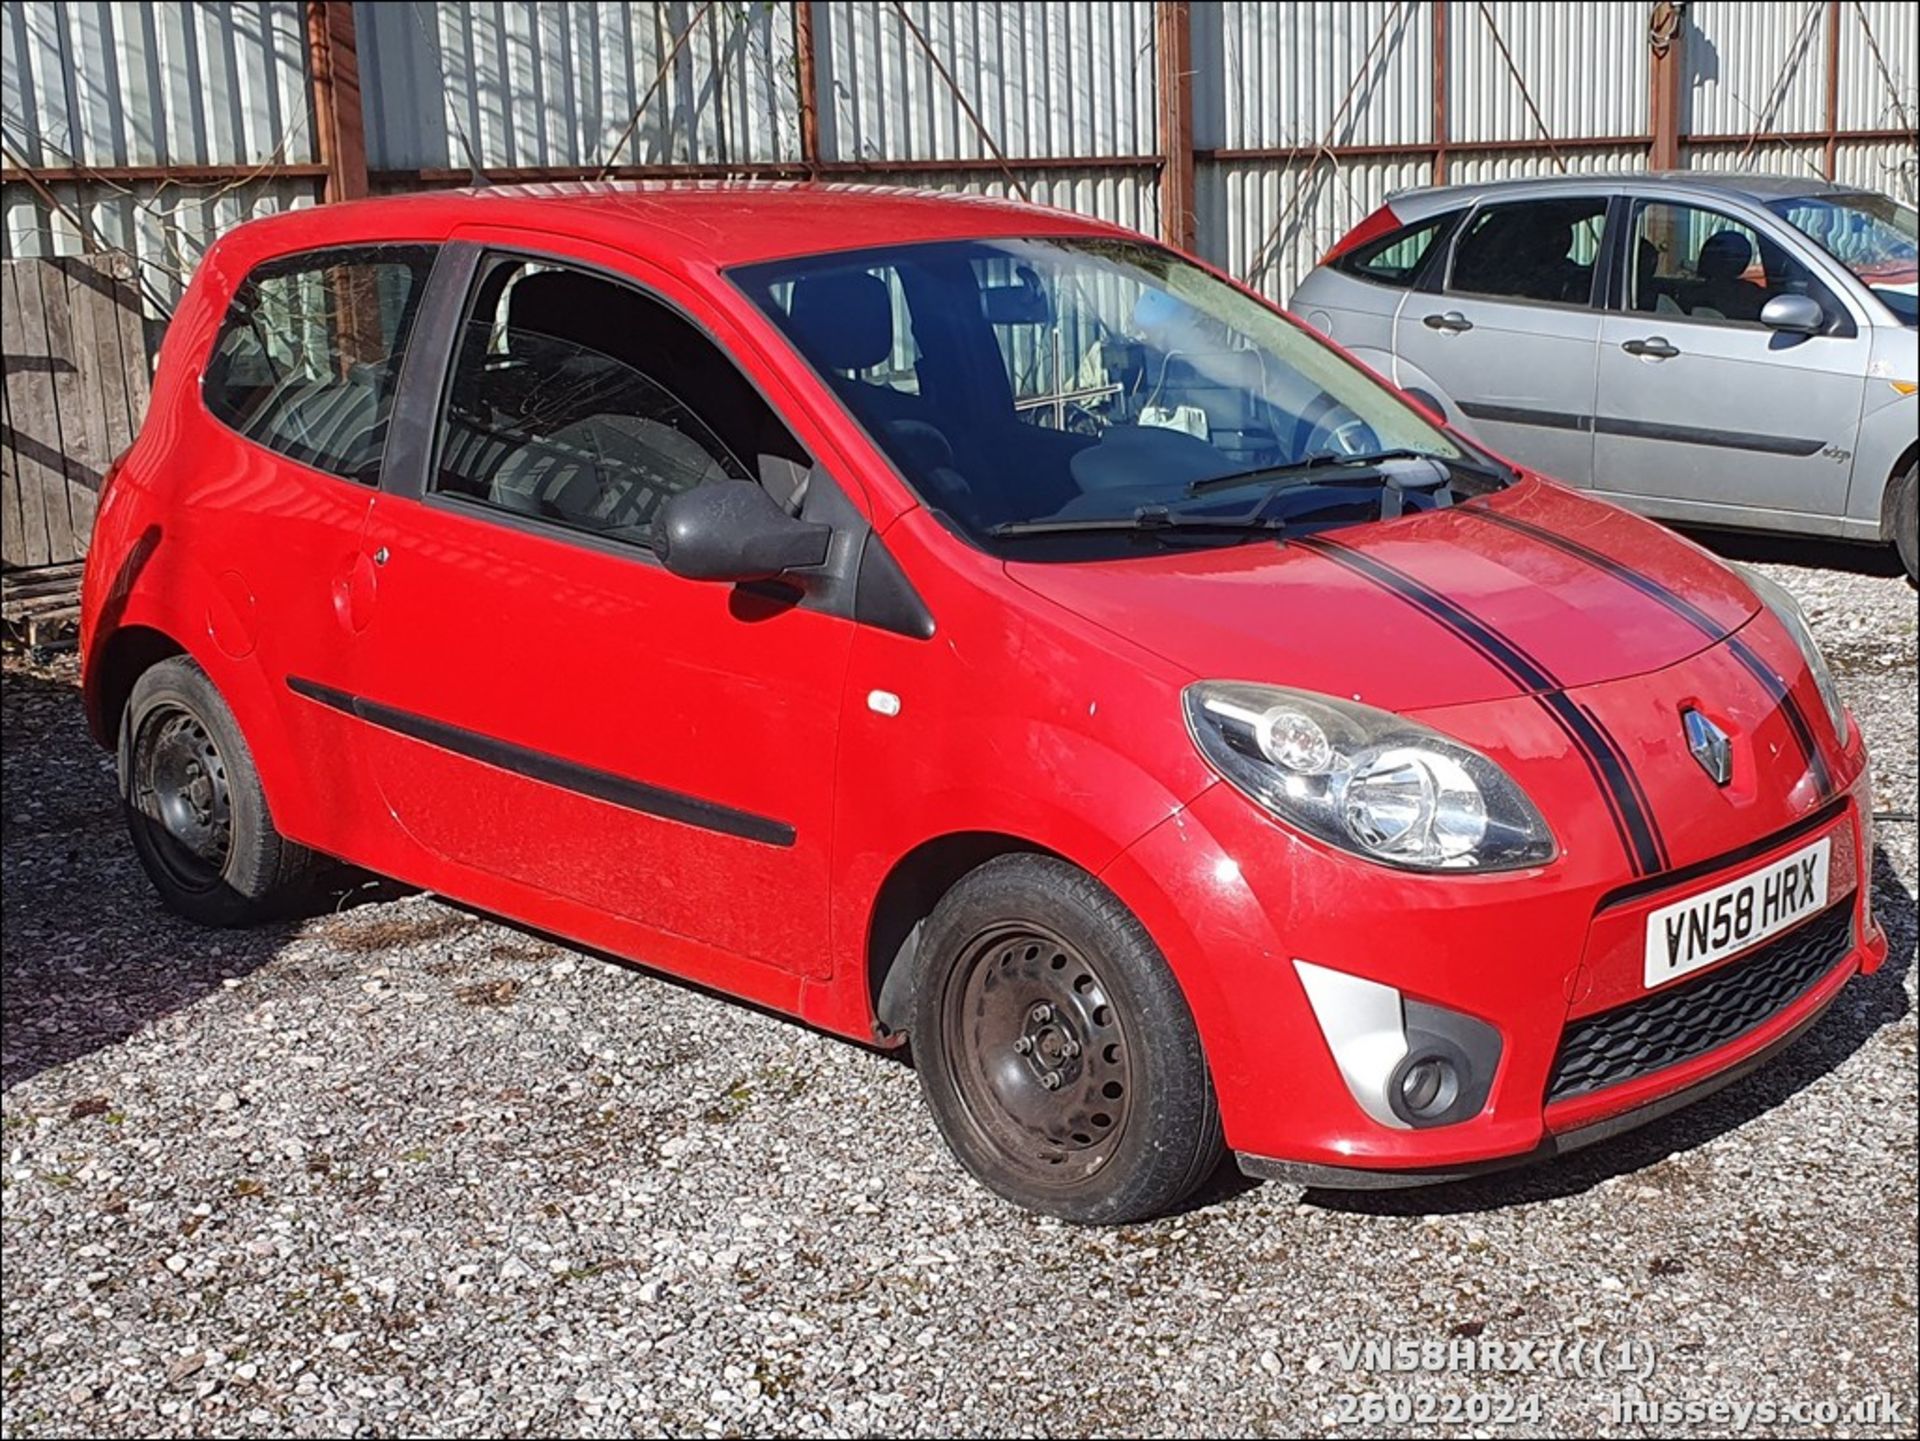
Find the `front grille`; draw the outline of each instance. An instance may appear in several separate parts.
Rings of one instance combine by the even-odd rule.
[[[1738,1038],[1800,998],[1846,957],[1853,947],[1851,898],[1729,966],[1605,1012],[1576,1020],[1564,1032],[1548,1085],[1549,1103],[1625,1082],[1697,1056]]]

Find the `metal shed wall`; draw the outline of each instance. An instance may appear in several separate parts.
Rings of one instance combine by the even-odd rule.
[[[778,162],[799,158],[792,7],[765,3],[716,7],[725,16],[692,24],[704,7],[681,0],[658,4],[540,4],[522,0],[389,4],[361,2],[355,5],[369,167],[374,170],[580,167],[601,164],[613,154],[631,164]]]
[[[0,119],[9,171],[0,196],[0,251],[9,258],[80,254],[89,243],[136,256],[144,288],[154,299],[172,298],[211,236],[243,220],[315,201],[318,170],[308,95],[305,17],[297,0],[217,6],[186,3],[123,4],[6,0],[0,7]],[[14,165],[52,170],[151,171],[144,177],[54,180],[44,183],[55,204],[13,176]],[[191,185],[167,178],[167,170],[203,166],[245,167],[217,185]]]
[[[1198,249],[1282,299],[1326,247],[1400,186],[1644,165],[1659,111],[1661,72],[1648,53],[1649,4],[1439,0],[1300,3],[1010,0],[972,5],[923,0],[639,0],[561,5],[519,0],[360,2],[352,5],[367,183],[375,192],[463,182],[474,167],[504,180],[619,172],[808,176],[1018,193],[1156,232],[1190,193]],[[7,255],[70,254],[92,245],[133,250],[157,299],[169,295],[213,232],[252,215],[315,202],[328,175],[309,40],[316,7],[294,0],[204,6],[176,1],[2,0],[6,154],[0,228]],[[1701,0],[1687,8],[1675,97],[1681,164],[1822,172],[1912,195],[1917,11],[1899,0]],[[1190,91],[1191,129],[1168,131],[1174,84]],[[1191,53],[1170,81],[1169,19]]]

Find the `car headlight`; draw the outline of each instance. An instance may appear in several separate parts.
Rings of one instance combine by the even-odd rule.
[[[1513,781],[1487,757],[1412,720],[1365,705],[1287,688],[1246,683],[1202,682],[1187,686],[1183,697],[1189,728],[1201,752],[1221,776],[1279,819],[1334,846],[1389,865],[1421,870],[1498,870],[1542,864],[1556,853],[1552,836],[1536,808]]]
[[[1836,681],[1798,601],[1783,587],[1758,571],[1745,566],[1734,566],[1736,570],[1794,640],[1808,665],[1837,737],[1843,745],[1849,741],[1850,725],[1848,711],[1839,693]]]

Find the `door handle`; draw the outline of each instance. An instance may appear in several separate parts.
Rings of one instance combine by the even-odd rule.
[[[1621,348],[1630,355],[1658,359],[1673,358],[1682,352],[1663,337],[1654,336],[1643,339],[1635,339],[1624,342]]]
[[[1428,314],[1423,319],[1423,324],[1432,330],[1454,333],[1463,332],[1473,328],[1473,323],[1456,310],[1441,314]]]

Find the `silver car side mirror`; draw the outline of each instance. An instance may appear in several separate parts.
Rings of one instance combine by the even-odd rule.
[[[1824,329],[1827,319],[1826,313],[1821,304],[1810,296],[1798,294],[1784,294],[1775,296],[1766,302],[1759,315],[1760,324],[1776,331],[1800,334],[1814,334]]]

